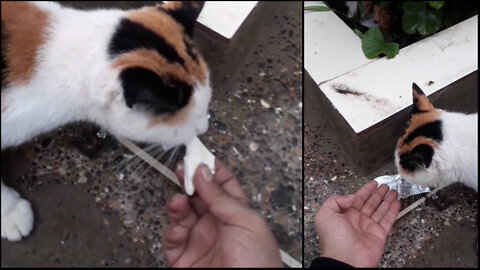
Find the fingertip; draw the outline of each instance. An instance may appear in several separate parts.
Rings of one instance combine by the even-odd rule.
[[[175,168],[175,172],[177,175],[177,177],[183,179],[184,177],[184,164],[183,160],[181,160],[176,164]]]
[[[397,190],[391,190],[390,192],[394,194],[393,196],[394,196],[397,201],[398,199],[398,197],[399,195]]]
[[[167,211],[172,213],[176,213],[181,212],[184,210],[186,205],[188,201],[188,197],[184,194],[180,194],[178,193],[173,196],[172,196],[167,204]]]
[[[178,246],[183,244],[186,240],[188,237],[189,230],[185,227],[179,224],[169,224],[165,229],[163,235],[165,249],[173,249]]]
[[[371,181],[368,181],[366,185],[373,185],[378,186],[378,182],[374,180],[369,180]]]

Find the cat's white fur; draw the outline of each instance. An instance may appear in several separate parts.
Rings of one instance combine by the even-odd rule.
[[[474,114],[468,115],[460,113],[447,112],[442,110],[442,116],[438,119],[442,121],[442,128],[443,138],[439,145],[439,148],[435,149],[432,161],[429,167],[416,170],[413,176],[409,174],[401,174],[407,181],[414,184],[418,184],[424,187],[431,186],[429,187],[445,186],[457,182],[461,182],[478,191],[478,114]],[[398,150],[395,150],[395,163],[400,172]]]
[[[118,78],[119,72],[112,69],[107,50],[109,42],[121,18],[126,16],[126,12],[117,10],[80,11],[64,8],[58,4],[49,2],[31,2],[49,12],[51,23],[48,30],[48,39],[38,52],[38,62],[34,75],[26,85],[9,87],[2,90],[1,139],[1,150],[18,145],[30,140],[40,134],[71,122],[83,120],[94,122],[106,129],[113,135],[137,141],[162,144],[167,148],[171,146],[188,142],[198,135],[206,131],[208,127],[207,113],[212,91],[208,81],[205,85],[196,84],[193,94],[195,104],[184,121],[175,126],[168,126],[160,124],[148,128],[149,119],[141,112],[128,108],[125,103],[121,86]],[[28,235],[33,226],[33,215],[29,203],[20,197],[16,191],[4,185],[2,180],[1,191],[1,236],[10,240],[20,240],[22,236]]]

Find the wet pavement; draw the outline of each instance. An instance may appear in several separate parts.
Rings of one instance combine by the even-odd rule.
[[[454,184],[439,191],[437,200],[433,201],[429,199],[396,222],[387,240],[384,254],[378,267],[478,267],[478,254],[476,248],[478,220],[478,206],[477,195],[474,191],[459,184]],[[319,256],[321,252],[318,245],[318,238],[314,225],[314,215],[325,200],[334,194],[342,195],[355,193],[362,185],[379,175],[396,174],[396,170],[393,161],[371,175],[363,176],[358,174],[349,158],[325,120],[317,111],[315,102],[309,99],[309,89],[305,89],[304,166],[304,231],[305,235],[304,266],[308,267],[313,259]],[[422,197],[420,195],[401,200],[402,209]]]
[[[2,152],[2,177],[7,184],[14,187],[33,204],[35,219],[34,232],[23,241],[13,243],[2,239],[1,266],[36,266],[51,267],[60,266],[83,267],[158,267],[167,266],[161,245],[161,233],[166,224],[165,202],[180,189],[130,153],[109,135],[104,141],[96,137],[98,127],[85,123],[78,123],[57,129],[15,149]],[[210,128],[201,138],[207,147],[235,173],[253,208],[265,217],[281,248],[297,260],[302,262],[302,139],[302,3],[288,3],[289,8],[278,10],[269,15],[268,23],[259,28],[260,34],[241,65],[240,72],[232,77],[231,89],[215,89],[211,104]],[[157,148],[150,147],[147,152],[172,166],[181,157],[181,150],[164,154]],[[223,74],[213,73],[211,85],[217,85]],[[215,63],[209,63],[215,71]]]

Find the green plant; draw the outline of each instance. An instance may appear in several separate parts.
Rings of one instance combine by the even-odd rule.
[[[357,1],[357,8],[353,17],[348,17],[345,13],[329,7],[314,6],[304,8],[305,11],[332,11],[337,13],[353,30],[362,40],[362,50],[367,58],[372,59],[384,55],[389,59],[394,57],[399,53],[399,48],[407,46],[415,41],[426,37],[436,33],[440,30],[450,26],[478,13],[477,9],[467,2],[439,1],[416,1],[418,2],[406,1],[401,2],[395,1]],[[362,18],[366,16],[372,16],[377,26],[369,28],[362,25]]]

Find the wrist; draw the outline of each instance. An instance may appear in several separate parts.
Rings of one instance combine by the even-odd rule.
[[[323,257],[333,259],[355,267],[359,267],[358,266],[354,264],[348,256],[352,254],[345,254],[345,252],[337,252],[329,250],[322,250],[320,257]]]

